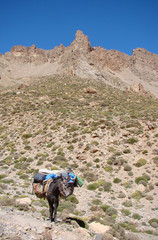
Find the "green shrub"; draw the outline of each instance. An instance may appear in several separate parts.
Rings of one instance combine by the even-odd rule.
[[[0,180],[8,176],[5,174],[1,174],[0,176]]]
[[[121,211],[123,215],[128,216],[132,213],[127,209],[122,209]]]
[[[141,217],[138,213],[134,213],[132,216],[133,220],[134,219],[140,220],[141,218]]]
[[[32,134],[26,133],[28,134],[24,134],[23,133],[22,138],[27,139],[32,137]]]
[[[66,148],[71,151],[74,150],[74,146],[72,145],[70,145]]]
[[[0,205],[3,206],[14,206],[15,202],[16,201],[12,198],[7,197],[9,196],[4,196],[0,197]]]
[[[118,198],[125,198],[127,196],[122,192],[120,192],[118,196]]]
[[[112,172],[113,170],[113,168],[111,166],[107,165],[104,167],[104,170],[108,172]]]
[[[155,164],[158,165],[158,156],[157,156],[152,159]]]
[[[154,218],[152,219],[151,220],[150,218],[149,223],[152,227],[157,228],[158,226],[158,219]]]
[[[92,204],[99,205],[103,202],[99,199],[93,199],[92,202]]]
[[[71,202],[67,201],[64,201],[60,202],[58,209],[59,212],[61,212],[65,209],[66,209],[70,212],[72,213],[73,212],[75,208],[75,204]]]
[[[135,179],[135,183],[139,184],[141,180],[142,182],[142,180],[145,181],[147,184],[148,182],[148,181],[146,177],[145,176],[141,176],[136,178]]]
[[[138,160],[135,165],[136,167],[140,167],[146,164],[148,162],[144,159],[142,158]]]
[[[67,200],[71,200],[69,201],[76,204],[80,203],[79,202],[75,195],[72,195],[67,198]]]
[[[98,179],[97,175],[92,172],[88,171],[86,171],[86,173],[85,171],[83,175],[85,179],[89,182],[96,181]]]
[[[128,164],[125,164],[124,166],[124,170],[127,171],[131,171],[132,167]]]
[[[125,207],[132,207],[132,202],[129,200],[126,201],[122,203]]]
[[[134,137],[130,138],[126,141],[128,142],[126,143],[133,144],[138,142],[138,139]]]
[[[115,208],[111,207],[109,207],[108,209],[107,207],[106,213],[110,216],[117,215],[117,210]]]
[[[142,195],[141,191],[136,190],[136,191],[131,194],[131,197],[137,200],[140,200],[142,197]]]
[[[143,149],[142,154],[147,155],[148,151],[149,150],[144,150]]]
[[[133,223],[127,222],[122,222],[124,223],[119,223],[119,225],[127,230],[134,232],[138,232],[138,230],[137,230],[135,225]]]
[[[110,206],[105,204],[100,207],[102,208],[105,213],[107,210]]]
[[[112,186],[111,182],[106,182],[106,181],[102,184],[104,191],[108,192],[108,190],[109,192]]]
[[[120,183],[121,181],[121,179],[117,178],[116,177],[113,181],[113,183]]]
[[[132,152],[131,151],[130,149],[124,149],[123,152],[124,154],[128,154]]]
[[[87,189],[90,190],[96,190],[98,188],[98,184],[97,183],[94,183],[87,185]]]
[[[132,187],[131,182],[127,181],[129,182],[124,182],[123,185],[125,188],[131,188]]]

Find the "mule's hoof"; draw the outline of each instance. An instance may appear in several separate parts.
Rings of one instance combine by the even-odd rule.
[[[50,221],[53,222],[54,222],[54,218],[50,218]]]

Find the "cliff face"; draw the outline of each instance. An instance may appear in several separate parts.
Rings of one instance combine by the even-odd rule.
[[[77,31],[74,41],[67,48],[62,45],[51,50],[46,50],[40,49],[33,45],[31,47],[17,46],[12,47],[11,52],[5,53],[4,55],[0,55],[0,86],[9,86],[18,83],[22,83],[27,79],[51,75],[69,74],[78,76],[82,78],[87,78],[104,81],[105,83],[122,89],[126,89],[139,92],[143,94],[148,94],[150,93],[158,97],[158,55],[151,53],[144,49],[138,48],[133,51],[133,55],[129,56],[116,50],[107,50],[101,47],[91,47],[88,37],[81,32],[83,31]]]

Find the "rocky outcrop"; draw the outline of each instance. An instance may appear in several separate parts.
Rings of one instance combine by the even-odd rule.
[[[135,48],[137,49],[133,50],[133,54],[130,60],[130,68],[133,73],[138,77],[143,80],[154,85],[157,85],[158,87],[158,56],[157,54],[153,54],[146,50],[147,49],[139,48]]]
[[[31,47],[17,46],[12,47],[11,52],[5,53],[4,55],[0,55],[1,86],[8,84],[9,85],[14,84],[21,79],[20,84],[27,83],[22,80],[33,76],[34,78],[44,76],[56,74],[78,76],[82,78],[86,78],[104,81],[105,83],[124,90],[137,92],[140,94],[150,95],[149,92],[158,97],[158,54],[153,54],[146,50],[141,48],[137,48],[133,51],[133,55],[129,56],[116,50],[107,50],[101,47],[92,47],[90,42],[88,36],[84,35],[82,31],[78,30],[73,41],[69,47],[65,47],[61,44],[53,49],[47,50],[40,49],[33,45]]]

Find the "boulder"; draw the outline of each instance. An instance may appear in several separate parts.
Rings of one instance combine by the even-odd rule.
[[[110,227],[96,222],[93,222],[89,224],[89,230],[90,230],[97,233],[103,234],[110,230]]]
[[[30,206],[31,204],[31,199],[26,197],[27,198],[22,198],[16,199],[16,204],[19,205],[25,205]]]

